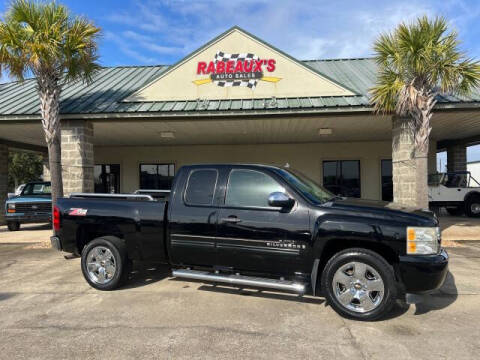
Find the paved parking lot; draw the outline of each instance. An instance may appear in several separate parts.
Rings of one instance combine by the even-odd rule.
[[[0,244],[0,350],[1,358],[198,358],[244,358],[389,359],[476,359],[480,350],[480,242],[465,242],[449,250],[451,257],[451,273],[445,286],[416,305],[399,305],[387,319],[372,323],[363,323],[343,319],[326,306],[322,298],[298,297],[293,295],[219,287],[169,278],[167,269],[139,266],[126,287],[113,292],[99,292],[89,287],[82,277],[78,259],[64,260],[62,253],[28,244]]]

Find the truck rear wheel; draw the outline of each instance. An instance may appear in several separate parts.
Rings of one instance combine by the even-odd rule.
[[[468,217],[480,217],[480,196],[476,195],[472,196],[470,196],[465,202],[465,211]]]
[[[7,224],[9,232],[10,231],[18,231],[20,228],[20,223],[15,221],[13,222],[8,222]]]
[[[384,316],[389,312],[395,302],[397,290],[392,267],[378,254],[370,250],[359,248],[355,248],[342,251],[336,254],[328,261],[322,274],[322,286],[327,301],[337,313],[346,317],[358,320],[375,320]]]
[[[129,262],[126,255],[126,251],[124,245],[120,239],[113,237],[106,236],[95,239],[89,243],[83,248],[81,258],[81,266],[84,277],[91,286],[99,290],[112,290],[122,285],[128,276],[129,268]]]

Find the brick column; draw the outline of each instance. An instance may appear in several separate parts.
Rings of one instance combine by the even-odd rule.
[[[8,146],[4,145],[5,144],[0,144],[0,225],[5,225],[5,202],[8,196]]]
[[[467,170],[466,145],[460,145],[450,145],[447,149],[447,172],[465,171]]]
[[[65,197],[74,192],[94,192],[94,178],[93,171],[94,167],[93,138],[93,123],[81,120],[69,120],[62,122],[61,144],[62,158],[62,170],[64,191]]]
[[[407,120],[394,116],[392,120],[392,158],[393,192],[394,202],[409,206],[416,206],[416,166],[414,156],[414,137],[407,124]]]

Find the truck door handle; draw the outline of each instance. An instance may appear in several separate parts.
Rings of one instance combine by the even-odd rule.
[[[238,218],[234,216],[229,216],[231,217],[223,218],[221,220],[222,222],[227,223],[236,223],[241,222],[241,219]]]

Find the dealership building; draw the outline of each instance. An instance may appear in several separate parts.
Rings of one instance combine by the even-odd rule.
[[[75,82],[65,85],[61,98],[62,160],[65,193],[78,192],[131,192],[137,189],[169,189],[174,173],[184,164],[217,162],[266,163],[295,168],[321,183],[335,193],[366,198],[391,200],[394,192],[396,202],[412,204],[415,191],[415,164],[412,159],[413,139],[401,120],[391,115],[375,114],[369,99],[369,89],[374,85],[377,72],[376,63],[370,58],[319,60],[299,60],[235,26],[173,65],[104,67],[94,77],[91,83]],[[40,121],[39,103],[35,79],[0,85],[0,198],[5,198],[7,191],[7,155],[10,148],[46,153],[46,146]],[[439,96],[433,117],[428,170],[436,172],[436,151],[447,150],[449,170],[466,170],[466,146],[480,142],[480,90],[469,97],[459,97],[446,94]]]

